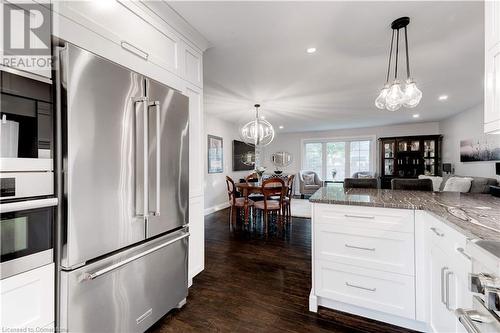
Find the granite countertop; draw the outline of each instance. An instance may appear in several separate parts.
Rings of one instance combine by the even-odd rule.
[[[460,232],[472,240],[489,240],[500,241],[500,198],[494,197],[488,194],[477,194],[450,192],[433,192],[369,189],[345,189],[340,186],[325,186],[318,190],[309,200],[314,203],[319,203],[391,208],[425,210]]]

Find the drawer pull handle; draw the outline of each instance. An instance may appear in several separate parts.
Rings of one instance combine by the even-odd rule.
[[[446,282],[446,290],[445,305],[447,310],[452,311],[451,307],[450,306],[450,284],[449,277],[455,274],[449,270],[446,274],[445,278]]]
[[[369,288],[356,285],[352,284],[348,283],[350,282],[345,282],[346,286],[348,286],[354,288],[365,290],[373,292],[377,291],[376,290],[376,288]]]
[[[434,227],[429,228],[434,232],[437,236],[442,237],[444,236],[444,233],[440,233],[439,231],[436,231],[438,230]]]
[[[375,216],[367,216],[357,215],[353,215],[345,214],[344,216],[348,218],[354,218],[371,219],[375,219]]]
[[[144,60],[148,60],[149,56],[149,54],[148,53],[129,43],[125,41],[121,41],[121,47],[126,50],[144,59]]]
[[[442,267],[440,271],[441,289],[440,287],[441,296],[441,300],[442,304],[446,305],[445,287],[445,280],[444,273],[447,269],[448,271],[448,267]]]
[[[467,254],[463,248],[459,247],[455,250],[458,252],[463,255],[463,256],[469,260],[472,260],[471,256]]]
[[[373,248],[360,247],[348,244],[345,244],[345,247],[350,248],[364,250],[370,251],[374,251],[377,249]]]
[[[172,244],[185,238],[191,235],[188,233],[184,233],[184,234],[168,241],[145,251],[129,258],[107,267],[97,271],[93,273],[85,273],[82,280],[93,280],[107,273],[115,270],[131,262],[141,258],[152,253]]]

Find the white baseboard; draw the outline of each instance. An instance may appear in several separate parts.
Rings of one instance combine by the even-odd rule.
[[[204,215],[208,215],[223,209],[230,207],[229,201],[225,203],[221,204],[213,206],[214,207],[205,208],[204,213]]]

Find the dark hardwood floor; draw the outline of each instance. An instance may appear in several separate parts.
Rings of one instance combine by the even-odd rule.
[[[320,308],[318,315],[308,311],[308,298],[311,286],[311,232],[309,219],[294,218],[288,231],[282,232],[276,228],[265,238],[259,226],[253,231],[242,230],[241,227],[230,232],[228,223],[229,211],[223,210],[206,217],[205,222],[206,252],[205,270],[195,278],[193,285],[189,290],[187,304],[180,310],[173,310],[151,328],[149,332],[410,332],[405,329],[336,311]]]

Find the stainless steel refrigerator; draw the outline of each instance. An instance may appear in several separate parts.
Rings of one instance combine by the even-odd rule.
[[[56,84],[59,128],[57,149],[59,170],[58,180],[62,202],[57,233],[57,249],[60,272],[58,303],[60,328],[75,332],[142,332],[173,308],[182,305],[187,295],[188,234],[188,98],[175,90],[66,42],[63,47],[57,47]]]

